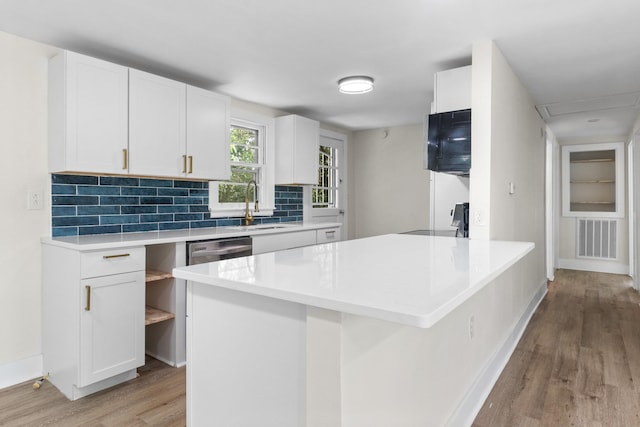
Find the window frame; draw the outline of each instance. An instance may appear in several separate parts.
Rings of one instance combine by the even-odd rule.
[[[275,120],[271,117],[246,111],[233,112],[229,125],[258,130],[259,134],[258,141],[259,151],[261,158],[258,164],[260,168],[259,177],[258,198],[260,211],[251,213],[255,217],[273,216],[275,206],[274,167],[273,161],[274,157],[274,130]],[[219,203],[218,198],[218,188],[220,183],[225,183],[230,181],[209,181],[209,209],[211,218],[234,217],[243,217],[245,213],[245,203]],[[229,161],[230,169],[233,163]],[[254,206],[251,202],[250,209]],[[230,141],[226,143],[230,147]],[[230,148],[227,154],[230,155]]]
[[[333,199],[334,206],[328,207],[315,206],[313,200],[313,191],[317,189],[324,188],[317,185],[311,185],[312,196],[311,205],[313,209],[317,211],[322,210],[326,212],[332,212],[340,209],[340,191],[339,184],[342,159],[340,158],[339,147],[337,143],[330,143],[328,144],[318,144],[318,157],[320,154],[320,146],[329,147],[331,151],[332,166],[326,167],[327,169],[335,171],[335,179],[334,186],[326,187],[330,194],[329,199]],[[318,158],[318,179],[321,175],[321,168],[326,166],[321,165]]]
[[[312,197],[313,188],[318,186],[314,185],[309,186],[307,207],[311,217],[319,218],[324,217],[337,217],[346,211],[346,205],[347,201],[346,194],[346,176],[347,156],[346,137],[342,134],[321,129],[320,132],[321,137],[318,146],[318,155],[319,153],[319,145],[330,146],[342,153],[338,155],[337,170],[337,180],[336,207],[314,207]],[[318,175],[320,166],[318,157],[317,165]],[[323,137],[327,143],[321,144]],[[343,194],[339,194],[342,190]]]

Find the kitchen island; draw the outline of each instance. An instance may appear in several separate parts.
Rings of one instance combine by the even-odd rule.
[[[533,243],[489,241],[395,234],[301,248],[175,269],[174,276],[188,281],[187,300],[187,420],[189,425],[294,426],[399,426],[442,425],[462,419],[474,390],[488,386],[480,384],[499,353],[518,337],[547,288],[537,290],[531,295],[523,295],[519,288],[517,262],[533,250]]]

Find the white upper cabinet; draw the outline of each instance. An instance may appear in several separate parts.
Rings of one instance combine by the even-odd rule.
[[[188,160],[186,154],[186,84],[137,70],[131,69],[129,85],[129,173],[137,175],[174,177],[185,175],[188,169]]]
[[[472,94],[471,81],[471,66],[462,67],[435,73],[434,82],[435,91],[434,102],[435,113],[439,113],[467,109],[471,109],[471,98]]]
[[[82,172],[98,174],[127,174],[145,176],[223,180],[230,178],[229,150],[230,99],[226,97],[170,79],[71,52],[66,51],[49,60],[49,172]]]
[[[276,161],[275,184],[318,184],[318,166],[319,122],[296,115],[289,115],[276,118]]]
[[[51,172],[59,172],[126,173],[126,151],[128,147],[128,68],[68,51],[64,51],[49,61],[49,168]]]
[[[229,136],[230,122],[230,98],[191,86],[187,86],[186,135],[187,142],[186,146],[187,166],[186,177],[214,180],[228,180],[230,176]]]

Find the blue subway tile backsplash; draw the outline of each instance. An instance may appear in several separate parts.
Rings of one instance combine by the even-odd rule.
[[[241,225],[242,217],[233,217],[210,219],[208,212],[208,182],[140,178],[52,174],[52,234],[55,237],[100,234],[171,230]],[[290,186],[275,186],[275,209],[273,217],[256,217],[255,224],[266,223],[302,221],[303,202],[302,187]]]

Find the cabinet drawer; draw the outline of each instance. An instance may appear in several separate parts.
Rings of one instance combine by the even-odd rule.
[[[259,235],[253,236],[253,255],[257,254],[312,245],[316,244],[316,234],[314,230],[307,230],[305,231],[287,233],[280,233],[264,235]]]
[[[81,278],[88,278],[137,271],[145,269],[145,251],[144,247],[127,248],[97,251],[91,252],[83,252],[81,255]]]
[[[341,241],[340,228],[331,228],[329,229],[323,229],[317,230],[317,242],[318,244],[336,241]]]

